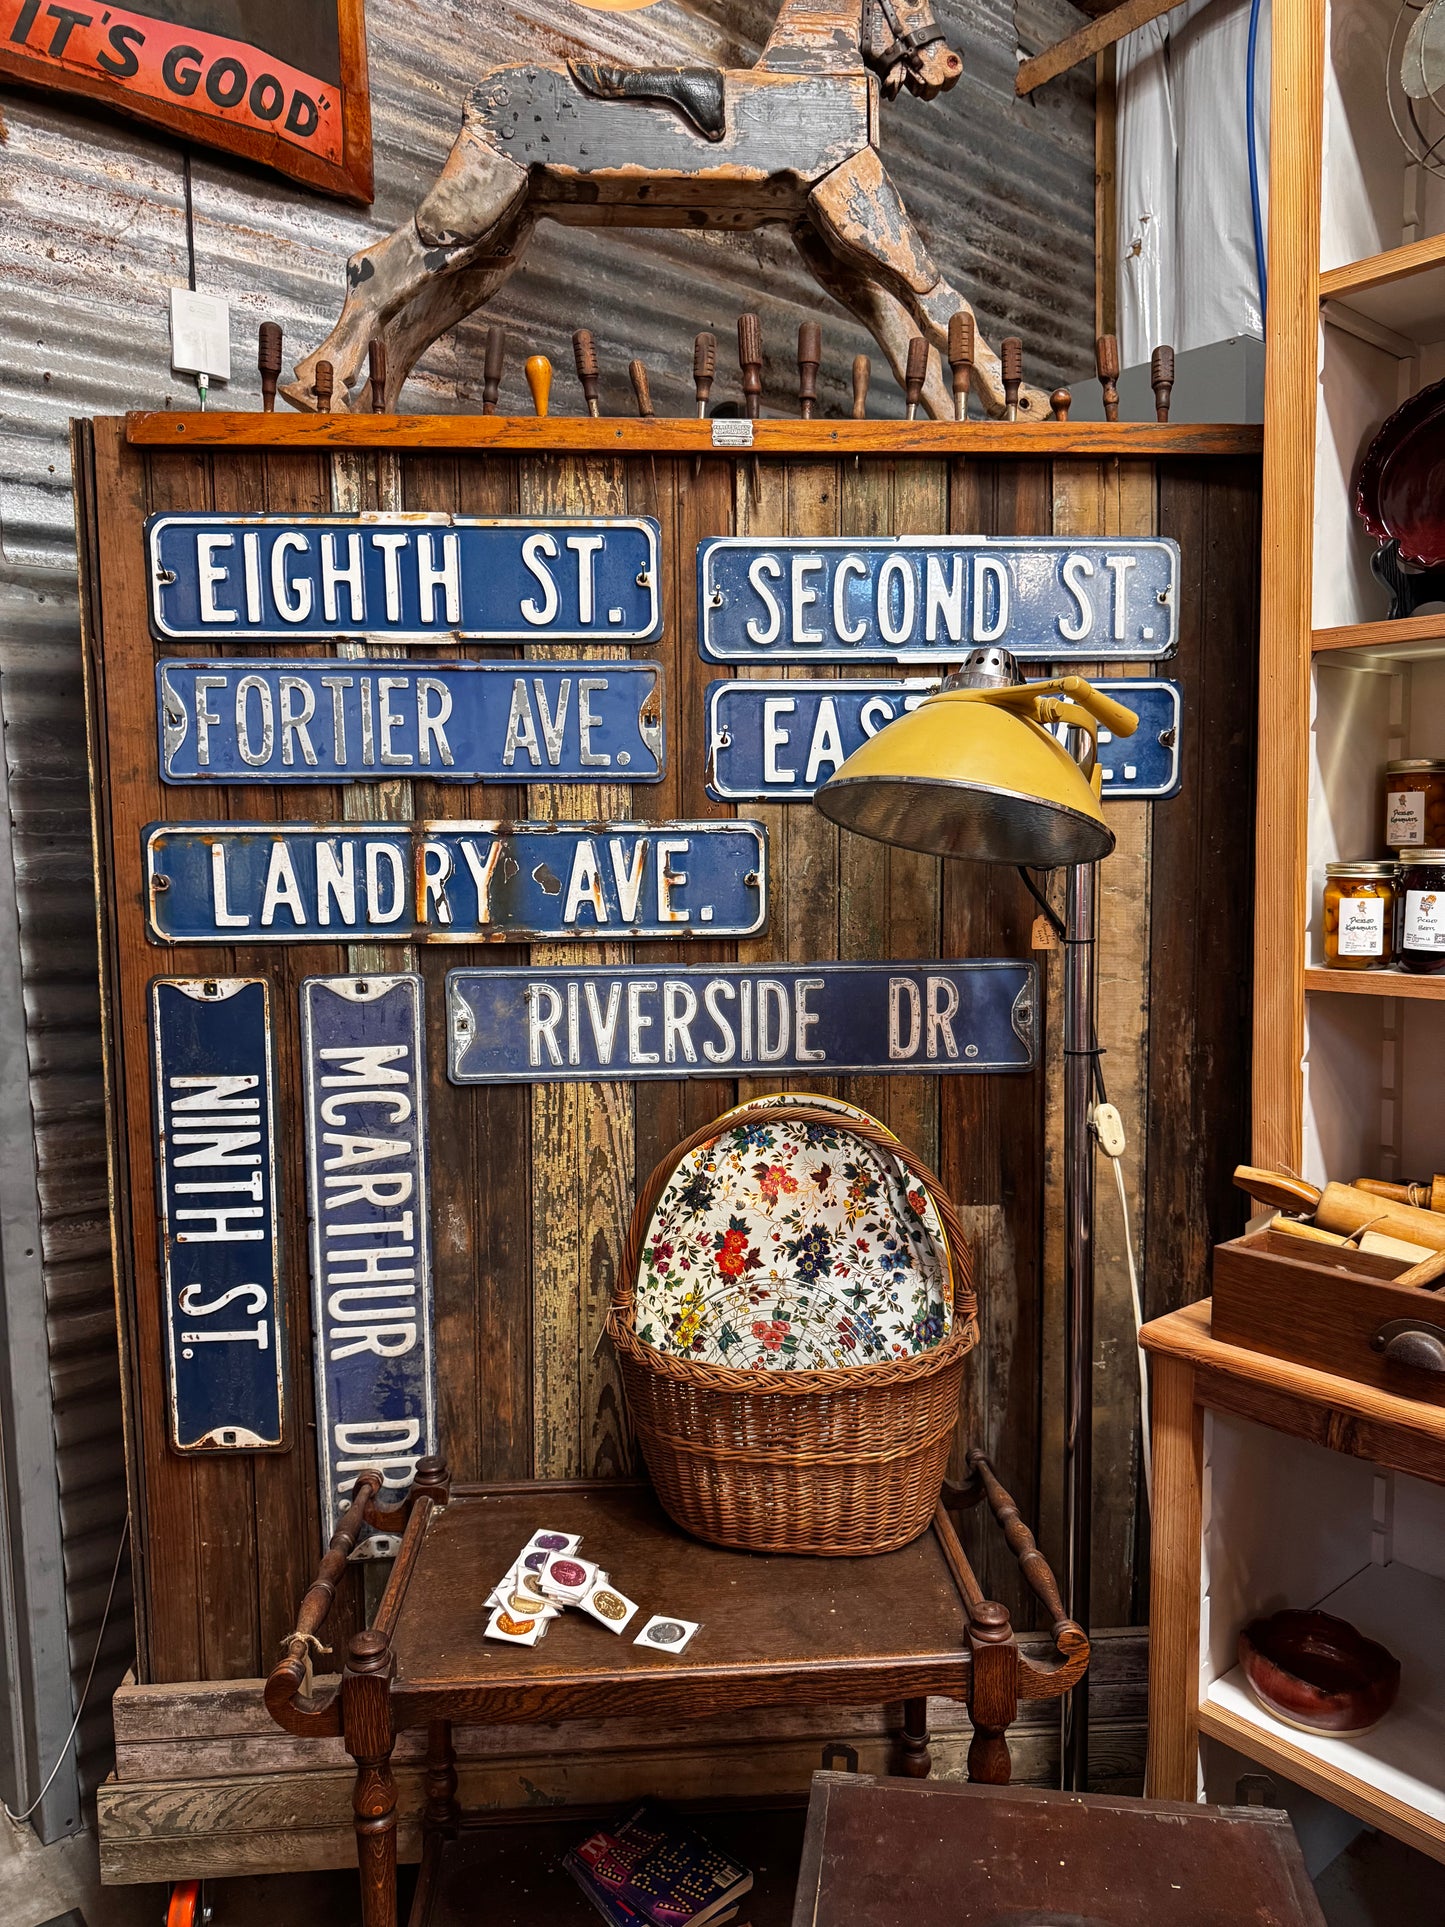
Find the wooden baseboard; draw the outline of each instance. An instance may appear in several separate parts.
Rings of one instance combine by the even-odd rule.
[[[351,1820],[352,1767],[339,1741],[300,1741],[274,1726],[261,1703],[261,1680],[153,1686],[123,1684],[114,1701],[118,1767],[97,1795],[101,1872],[106,1884],[350,1867],[355,1862]],[[488,1812],[614,1803],[658,1787],[681,1800],[805,1793],[826,1741],[842,1741],[857,1749],[861,1771],[889,1772],[901,1710],[827,1706],[733,1715],[661,1732],[651,1721],[577,1721],[525,1727],[459,1728],[455,1734],[461,1799],[468,1811]],[[1091,1751],[1096,1784],[1137,1787],[1143,1776],[1148,1635],[1141,1629],[1096,1635],[1091,1682]],[[1041,1785],[1056,1778],[1059,1713],[1055,1702],[1025,1702],[1011,1736],[1016,1780]],[[406,1733],[398,1741],[399,1852],[416,1859],[423,1794],[422,1735]],[[971,1729],[962,1705],[938,1699],[929,1705],[935,1777],[962,1781]]]

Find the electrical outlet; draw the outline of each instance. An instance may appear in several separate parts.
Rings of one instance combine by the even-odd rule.
[[[171,364],[174,372],[225,381],[230,380],[230,325],[229,304],[223,297],[198,293],[189,289],[171,288],[170,293]]]

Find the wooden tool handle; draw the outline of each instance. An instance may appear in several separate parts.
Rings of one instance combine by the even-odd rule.
[[[327,360],[320,360],[315,365],[313,384],[313,392],[318,412],[331,412],[334,387],[334,371],[332,363]]]
[[[1117,339],[1111,335],[1099,337],[1096,342],[1096,369],[1102,388],[1105,419],[1110,422],[1118,422],[1118,398],[1117,381],[1120,371],[1120,359]]]
[[[1170,400],[1175,377],[1175,356],[1173,346],[1161,345],[1154,349],[1151,358],[1151,383],[1156,405],[1156,420],[1161,423],[1168,423],[1170,415]]]
[[[852,418],[856,420],[865,419],[871,374],[871,364],[867,355],[857,355],[852,363]]]
[[[1241,1165],[1234,1172],[1234,1184],[1258,1201],[1286,1211],[1313,1214],[1317,1209],[1322,1195],[1317,1188],[1295,1177],[1263,1168]]]
[[[1022,383],[1022,340],[1016,337],[1003,338],[1000,344],[1001,377],[1004,388],[1007,420],[1017,420],[1018,393]]]
[[[908,420],[915,419],[927,372],[928,358],[928,344],[924,337],[916,335],[909,339],[906,356],[905,373],[905,394]]]
[[[974,316],[968,310],[959,309],[950,318],[948,330],[947,351],[951,371],[956,420],[965,420],[967,416],[967,401],[974,362],[976,333]]]
[[[372,338],[368,344],[369,396],[371,413],[386,413],[387,360],[385,344],[380,338]]]
[[[653,418],[655,413],[650,394],[648,371],[641,360],[635,359],[629,363],[629,376],[637,404],[638,415],[643,418]]]
[[[1394,1201],[1438,1212],[1445,1212],[1445,1178],[1437,1174],[1429,1184],[1418,1182],[1395,1183],[1363,1177],[1354,1180],[1354,1188]]]
[[[258,357],[257,364],[261,380],[263,412],[274,412],[278,378],[282,367],[283,339],[281,327],[271,320],[260,323],[258,334]]]
[[[756,419],[760,414],[762,386],[761,375],[763,357],[760,316],[749,311],[740,316],[737,323],[738,351],[747,417]]]
[[[1054,421],[1063,423],[1068,421],[1072,398],[1071,390],[1066,387],[1061,387],[1052,392],[1050,397],[1051,415]]]
[[[1445,1214],[1393,1202],[1352,1186],[1333,1182],[1326,1185],[1315,1212],[1316,1222],[1328,1230],[1352,1233],[1365,1228],[1433,1250],[1445,1250]]]
[[[813,419],[815,412],[817,397],[817,379],[822,357],[821,325],[817,322],[809,320],[799,324],[797,358],[798,363],[800,414],[803,419]]]
[[[545,418],[548,414],[553,372],[552,365],[546,356],[538,354],[528,357],[524,364],[524,373],[532,398],[536,416]]]
[[[590,330],[581,329],[574,332],[572,339],[575,366],[589,414],[595,417],[599,412],[598,401],[600,368],[594,339]]]
[[[505,362],[506,339],[504,329],[494,324],[487,328],[484,353],[483,414],[495,414]]]
[[[1445,1274],[1445,1247],[1396,1276],[1392,1282],[1397,1285],[1412,1287],[1435,1287]]]
[[[701,332],[694,337],[693,372],[698,417],[704,419],[715,375],[717,354],[717,338],[712,332]]]

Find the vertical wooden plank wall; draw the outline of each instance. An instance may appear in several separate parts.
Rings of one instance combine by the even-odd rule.
[[[704,688],[721,671],[697,656],[694,561],[708,534],[1167,533],[1182,543],[1182,649],[1165,671],[1185,683],[1184,793],[1161,805],[1111,805],[1119,849],[1102,871],[1100,1031],[1109,1090],[1129,1129],[1128,1201],[1151,1314],[1205,1290],[1208,1248],[1241,1218],[1227,1174],[1247,1145],[1249,902],[1258,474],[1252,462],[901,458],[763,460],[650,456],[142,452],[124,446],[118,424],[95,424],[96,565],[90,621],[116,1136],[117,1228],[128,1357],[143,1679],[251,1677],[267,1669],[319,1552],[301,1145],[284,1132],[294,1447],[284,1456],[182,1461],[166,1447],[143,986],[157,972],[268,970],[274,983],[282,1102],[299,1089],[297,989],[302,976],[347,968],[340,946],[161,952],[144,941],[138,890],[140,825],[157,817],[343,816],[340,790],[166,790],[158,783],[140,526],[154,508],[325,509],[335,498],[472,514],[655,514],[662,527],[664,636],[635,652],[663,662],[668,770],[659,786],[413,785],[418,817],[762,817],[771,834],[771,923],[761,939],[625,946],[417,946],[426,999],[441,1444],[462,1479],[620,1473],[634,1462],[608,1348],[595,1352],[637,1182],[680,1138],[764,1082],[728,1080],[457,1089],[445,1077],[444,976],[451,967],[527,962],[708,962],[1031,954],[1036,908],[1013,871],[925,859],[843,835],[807,804],[723,806],[706,798]],[[1033,1077],[842,1078],[815,1085],[873,1109],[940,1171],[974,1237],[984,1339],[966,1376],[960,1439],[982,1442],[1056,1557],[1062,1384],[1058,952],[1042,948],[1048,1050]],[[1107,1164],[1099,1169],[1095,1625],[1121,1625],[1142,1616],[1136,1373],[1121,1220]],[[1032,1624],[1012,1558],[969,1523],[985,1586]],[[361,1606],[356,1585],[328,1632],[342,1637]],[[465,655],[505,659],[519,650],[469,643]]]

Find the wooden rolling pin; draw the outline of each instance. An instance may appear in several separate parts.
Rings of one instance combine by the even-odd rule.
[[[1326,1245],[1332,1248],[1358,1250],[1365,1254],[1393,1258],[1410,1265],[1423,1260],[1445,1260],[1445,1251],[1435,1252],[1417,1243],[1381,1234],[1371,1227],[1354,1237],[1324,1229],[1312,1222],[1277,1212],[1265,1229],[1305,1241]]]
[[[1329,1231],[1353,1233],[1365,1228],[1433,1250],[1445,1250],[1445,1215],[1389,1200],[1349,1185],[1331,1182],[1321,1190],[1287,1174],[1241,1165],[1235,1172],[1235,1183],[1257,1200],[1288,1212],[1310,1213],[1317,1226]]]
[[[1429,1183],[1412,1183],[1396,1184],[1377,1179],[1357,1178],[1354,1182],[1354,1187],[1379,1197],[1437,1212],[1445,1212],[1445,1177],[1437,1173]]]

